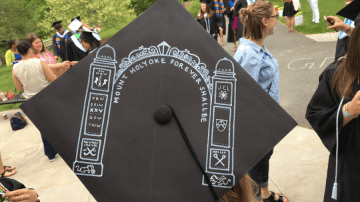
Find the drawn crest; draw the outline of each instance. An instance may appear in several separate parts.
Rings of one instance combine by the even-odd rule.
[[[228,121],[223,119],[216,119],[216,126],[219,132],[223,132],[226,128],[227,124]]]

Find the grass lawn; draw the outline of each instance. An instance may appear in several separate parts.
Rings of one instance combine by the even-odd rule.
[[[328,16],[331,15],[336,16],[336,13],[340,10],[345,6],[345,0],[319,0],[318,3],[319,10],[320,14],[320,23],[316,24],[312,22],[312,11],[310,7],[310,3],[305,0],[300,0],[301,5],[301,9],[300,10],[298,10],[303,12],[304,21],[302,25],[295,26],[295,30],[298,32],[305,34],[312,34],[330,32],[334,32],[334,30],[329,30],[327,29],[328,25],[323,21],[323,17],[324,15]],[[276,5],[283,8],[284,2],[280,0],[268,0],[274,5]],[[286,22],[282,19],[284,18],[279,18],[280,22],[286,25]],[[345,18],[338,16],[339,17],[343,20]]]
[[[15,88],[15,86],[12,77],[12,67],[0,66],[0,91],[10,91],[14,92]],[[0,111],[3,111],[15,109],[19,109],[19,107],[21,104],[22,103],[18,103],[16,104],[12,104],[0,105]]]

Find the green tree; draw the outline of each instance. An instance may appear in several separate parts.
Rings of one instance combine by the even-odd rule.
[[[0,41],[6,41],[10,39],[25,39],[26,35],[30,32],[35,32],[37,27],[33,20],[33,12],[27,9],[27,5],[29,4],[30,0],[17,0],[15,4],[12,0],[0,0],[0,25],[1,23],[0,32]]]
[[[33,11],[33,22],[37,22],[36,23],[37,28],[36,33],[41,36],[45,36],[46,37],[51,35],[52,33],[50,30],[46,29],[42,29],[38,24],[38,22],[43,20],[45,17],[45,13],[50,11],[50,8],[48,2],[45,0],[30,0],[29,4],[27,5],[27,9]]]
[[[131,0],[129,7],[129,8],[134,10],[135,14],[138,16],[151,6],[158,0]],[[181,3],[184,4],[184,1],[182,0],[177,0]]]
[[[144,12],[144,11],[157,1],[158,0],[131,0],[131,2],[129,6],[129,8],[134,9],[134,11],[137,16]]]
[[[62,20],[62,26],[66,29],[71,22],[70,21],[73,17],[79,16],[81,17],[81,21],[93,27],[100,25],[103,30],[108,28],[112,28],[127,25],[133,18],[133,10],[128,8],[129,3],[130,5],[130,0],[75,0],[77,1],[69,0],[45,0],[50,10],[45,10],[43,19],[38,22],[38,24],[42,32],[47,33],[54,33],[54,30],[51,26],[53,22]]]

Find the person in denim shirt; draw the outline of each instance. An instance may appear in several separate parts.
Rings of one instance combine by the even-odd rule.
[[[265,0],[259,0],[245,8],[240,9],[240,19],[244,25],[244,29],[243,38],[240,39],[240,45],[235,54],[234,58],[249,75],[274,99],[278,103],[280,103],[279,86],[279,67],[278,62],[269,51],[263,43],[266,37],[274,33],[274,27],[277,22],[278,16],[272,4]],[[286,202],[290,201],[287,198],[280,194],[275,194],[274,192],[270,192],[268,188],[269,160],[274,150],[271,150],[268,154],[253,167],[249,172],[250,176],[258,185],[260,189],[260,192],[257,197],[258,201],[271,202],[282,201]]]

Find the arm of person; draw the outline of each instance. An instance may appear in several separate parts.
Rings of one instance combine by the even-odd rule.
[[[330,66],[336,66],[336,63],[334,62],[321,74],[319,78],[319,82],[318,86],[307,107],[305,118],[306,118],[320,138],[324,145],[332,155],[336,155],[336,120],[338,119],[339,149],[339,154],[344,154],[348,152],[347,148],[352,140],[351,134],[349,134],[348,125],[348,121],[344,121],[344,117],[341,111],[338,117],[338,111],[340,106],[341,100],[336,91],[332,92],[332,79],[336,69]]]
[[[353,30],[355,28],[349,25],[348,25],[344,22],[338,17],[334,16],[328,16],[327,19],[334,22],[334,24],[332,25],[329,24],[329,22],[326,23],[331,26],[326,28],[329,29],[334,29],[336,31],[344,31],[350,38],[351,34],[351,33]]]
[[[70,63],[69,61],[63,61],[65,62],[54,64],[48,64],[49,68],[52,70],[67,69],[69,68],[71,64]]]
[[[24,91],[22,83],[20,81],[16,76],[14,72],[15,71],[12,71],[12,75],[15,86],[15,87],[19,92],[23,92]]]
[[[10,191],[5,194],[2,196],[3,198],[8,197],[8,201],[29,201],[34,202],[38,201],[38,195],[36,191],[31,189],[23,188],[24,189],[19,189],[14,191]]]
[[[239,1],[235,4],[234,8],[235,14],[237,17],[239,14],[239,12],[242,6],[241,1]]]
[[[50,68],[47,63],[41,60],[40,61],[41,65],[46,78],[51,82],[53,82],[57,78],[55,74],[54,74]]]
[[[360,91],[358,91],[353,98],[350,103],[349,103],[347,108],[349,113],[354,116],[350,118],[346,117],[343,113],[343,126],[344,126],[348,123],[353,119],[357,117],[360,113]]]
[[[92,30],[93,28],[86,24],[82,22],[82,26],[86,27],[87,29]]]

